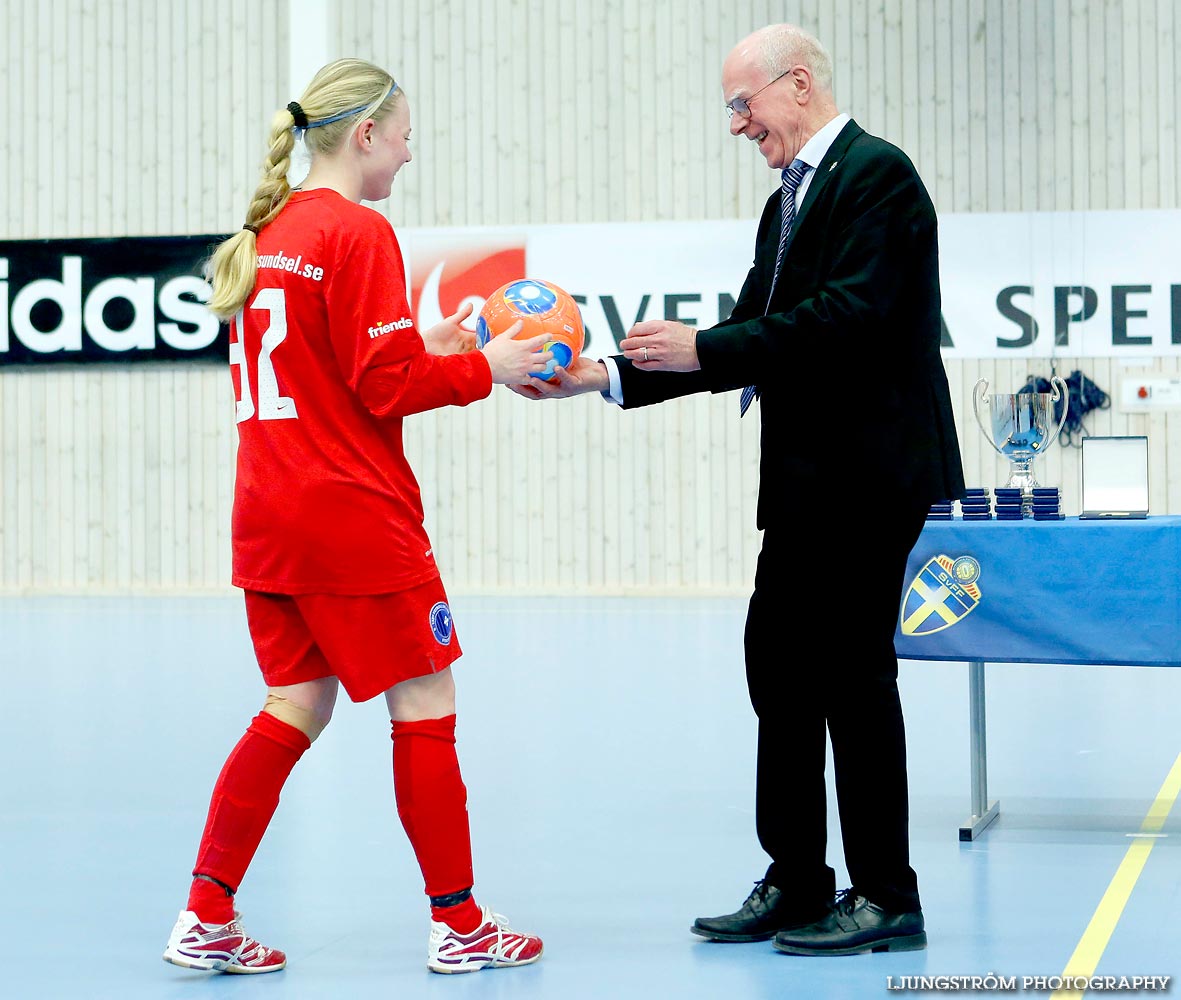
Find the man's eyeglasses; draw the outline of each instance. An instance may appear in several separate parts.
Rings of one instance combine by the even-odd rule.
[[[750,118],[752,113],[750,103],[765,90],[780,79],[791,73],[795,67],[793,66],[777,76],[749,97],[736,97],[725,106],[728,118],[732,118],[736,113],[743,118]]]

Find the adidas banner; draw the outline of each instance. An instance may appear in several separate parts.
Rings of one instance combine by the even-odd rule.
[[[0,364],[41,365],[49,363],[174,361],[182,359],[227,360],[229,330],[206,309],[211,288],[200,275],[206,258],[222,237],[214,235],[91,239],[0,241]]]

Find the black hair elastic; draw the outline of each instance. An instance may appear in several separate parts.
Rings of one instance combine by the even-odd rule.
[[[242,226],[242,229],[252,232],[257,237],[259,233],[259,228],[256,226],[247,223]]]
[[[295,127],[300,128],[308,128],[309,121],[306,114],[298,102],[292,101],[287,106],[287,110],[292,114]]]

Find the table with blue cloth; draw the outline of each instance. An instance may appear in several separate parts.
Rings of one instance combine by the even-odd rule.
[[[972,840],[996,818],[1000,803],[987,800],[984,663],[997,662],[1181,666],[1181,588],[1173,580],[1181,566],[1181,516],[1170,515],[1124,520],[962,520],[929,520],[909,558],[895,642],[900,659],[963,660],[969,663],[972,816],[960,829],[960,840]]]

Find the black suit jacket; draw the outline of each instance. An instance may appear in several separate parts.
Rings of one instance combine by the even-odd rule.
[[[824,490],[869,497],[883,490],[927,503],[964,496],[963,472],[947,380],[940,353],[941,312],[936,212],[911,161],[901,150],[848,121],[816,169],[796,218],[767,313],[780,229],[780,193],[769,197],[757,233],[754,261],[730,318],[696,334],[701,370],[690,373],[643,372],[617,356],[625,408],[648,405],[697,391],[725,391],[757,383],[761,397],[761,456],[757,528],[768,527],[793,493]]]

